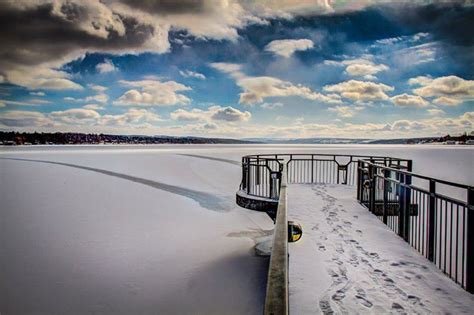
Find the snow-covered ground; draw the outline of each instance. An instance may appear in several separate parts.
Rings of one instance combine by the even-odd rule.
[[[47,314],[154,314],[158,313],[175,314],[203,313],[208,314],[242,313],[259,314],[263,309],[268,259],[255,256],[253,248],[256,240],[274,227],[266,214],[242,209],[235,205],[235,193],[241,178],[240,157],[246,154],[285,152],[374,154],[413,158],[416,171],[450,180],[474,184],[473,174],[464,170],[473,168],[473,149],[456,146],[334,146],[196,145],[158,145],[154,146],[74,146],[0,147],[0,314],[42,313]]]
[[[339,185],[290,185],[288,189],[288,211],[289,220],[294,220],[303,226],[303,238],[298,242],[289,245],[289,278],[290,312],[294,314],[322,313],[327,314],[361,314],[366,313],[379,314],[396,313],[419,314],[471,314],[474,307],[474,296],[463,290],[426,259],[418,253],[355,200],[353,187]]]

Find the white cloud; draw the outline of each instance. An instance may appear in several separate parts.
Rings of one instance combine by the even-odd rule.
[[[105,92],[108,88],[104,86],[94,84],[90,83],[92,84],[88,84],[88,87],[93,90],[97,92]]]
[[[454,105],[453,99],[462,100],[474,98],[474,80],[466,80],[456,76],[452,75],[431,79],[423,76],[420,81],[420,77],[414,79],[410,79],[408,83],[421,85],[421,87],[414,89],[413,92],[418,95],[425,97],[446,97],[450,99],[450,105]],[[437,102],[446,101],[446,99],[441,99]]]
[[[343,61],[325,60],[324,63],[325,65],[338,66],[345,66],[345,73],[351,76],[360,76],[366,78],[364,79],[372,80],[376,79],[375,74],[380,72],[389,70],[389,67],[383,64],[376,64],[370,60],[373,56],[369,55],[363,58],[344,60]]]
[[[429,103],[421,97],[416,95],[409,95],[405,93],[403,94],[402,94],[391,97],[392,102],[397,105],[400,106],[424,107],[428,106]]]
[[[456,106],[463,102],[462,100],[454,98],[446,97],[447,96],[442,96],[433,100],[433,103],[437,105],[452,106]]]
[[[251,117],[251,113],[247,111],[241,111],[230,106],[226,107],[216,106],[210,106],[207,110],[195,109],[188,111],[183,109],[179,109],[171,113],[170,116],[173,120],[186,121],[205,121],[209,122],[214,121],[239,122],[243,122],[248,121]]]
[[[328,111],[334,112],[340,117],[346,118],[350,118],[354,116],[357,112],[361,111],[365,108],[364,107],[358,106],[335,106],[337,107],[332,107],[328,108]]]
[[[163,120],[161,116],[149,110],[145,109],[136,109],[132,108],[123,114],[115,115],[103,115],[99,123],[102,125],[117,126],[125,126],[129,124],[135,124],[154,123],[159,122]]]
[[[302,51],[310,49],[314,47],[314,43],[308,39],[300,39],[296,40],[292,39],[286,39],[284,40],[275,40],[269,43],[265,48],[265,50],[286,58],[289,58],[294,52],[298,51]]]
[[[352,80],[332,85],[327,85],[323,87],[325,91],[340,93],[343,97],[354,100],[366,101],[387,100],[389,97],[386,92],[395,90],[392,86],[390,86],[380,83],[369,82],[363,81]]]
[[[379,72],[388,70],[389,68],[385,65],[381,64],[377,65],[372,63],[363,63],[359,64],[352,64],[347,66],[345,72],[352,76],[363,76],[368,79],[373,79],[374,77],[373,75]]]
[[[443,110],[439,109],[428,109],[427,111],[429,115],[434,116],[440,116],[445,114],[445,112]]]
[[[426,85],[432,82],[433,80],[431,77],[427,76],[418,76],[414,78],[410,78],[408,81],[408,84],[411,85]]]
[[[269,109],[270,110],[274,109],[285,106],[282,104],[284,103],[280,103],[276,102],[278,103],[263,103],[261,106],[261,108],[265,109]]]
[[[88,104],[82,107],[85,109],[88,109],[97,111],[98,110],[102,110],[106,109],[104,107],[97,104]]]
[[[204,80],[206,79],[205,75],[197,72],[189,71],[191,70],[186,70],[182,71],[180,70],[179,72],[181,76],[188,78],[195,78],[200,80]]]
[[[127,91],[112,103],[116,105],[131,106],[170,106],[184,104],[184,105],[189,104],[192,100],[179,92],[191,90],[191,88],[189,87],[174,81],[170,81],[162,82],[157,80],[151,80],[134,81],[118,81],[122,85],[135,88]]]
[[[108,95],[104,93],[100,93],[100,94],[89,96],[84,99],[81,99],[77,101],[92,102],[107,103],[108,99],[109,99]]]
[[[41,91],[37,92],[32,91],[31,93],[30,91],[30,95],[37,96],[43,96],[47,95],[45,93]]]
[[[257,103],[263,102],[264,99],[270,97],[281,97],[298,96],[310,100],[336,104],[341,102],[338,95],[325,95],[313,91],[309,88],[301,85],[294,85],[290,82],[281,80],[277,78],[267,76],[253,77],[246,76],[241,70],[241,66],[236,64],[216,63],[212,63],[211,66],[218,70],[228,74],[236,80],[236,84],[244,90],[240,95],[239,103],[246,105],[253,105]]]
[[[248,121],[251,117],[251,113],[247,111],[243,112],[239,110],[232,107],[228,106],[229,107],[219,108],[215,111],[211,117],[212,119],[217,120],[232,122],[243,121]]]
[[[49,125],[53,122],[44,114],[39,112],[27,111],[11,110],[13,111],[7,111],[0,114],[0,125],[8,127],[25,127],[44,126]]]
[[[100,118],[100,114],[94,110],[82,108],[74,108],[63,111],[55,111],[50,113],[49,115],[54,121],[67,124],[92,123],[96,122]]]
[[[189,111],[181,109],[178,109],[170,114],[170,116],[173,120],[188,121],[197,121],[206,120],[210,117],[209,116],[208,112],[198,109],[193,109]]]
[[[118,71],[118,68],[114,65],[112,61],[108,59],[105,59],[103,63],[100,63],[96,65],[96,70],[100,73],[106,73]]]
[[[23,101],[17,101],[1,99],[0,98],[0,102],[5,105],[24,106],[38,106],[51,103],[49,101],[41,99],[31,99]]]

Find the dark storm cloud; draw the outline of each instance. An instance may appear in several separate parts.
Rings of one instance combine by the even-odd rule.
[[[466,6],[458,4],[453,5],[443,4],[430,4],[432,5],[420,6],[407,5],[401,6],[385,6],[381,12],[393,23],[397,23],[413,33],[422,32],[430,33],[434,40],[438,42],[445,57],[450,59],[459,65],[461,73],[473,78],[474,58],[474,38],[472,29],[474,28],[474,5]]]
[[[408,5],[390,6],[382,7],[383,12],[393,21],[405,26],[416,31],[430,32],[434,35],[436,39],[448,42],[452,44],[464,46],[470,46],[474,45],[474,38],[472,29],[474,22],[474,6],[465,6],[458,4],[453,5],[443,4],[430,4],[432,5],[420,6]]]
[[[165,52],[168,48],[167,29],[161,29],[150,21],[145,22],[135,16],[116,13],[100,2],[96,1],[85,1],[81,2],[61,1],[36,5],[31,2],[19,2],[0,1],[0,73],[8,82],[33,88],[47,88],[51,89],[80,88],[78,85],[69,80],[67,73],[56,70],[64,64],[79,57],[86,52],[98,52],[121,53],[146,51]]]
[[[77,27],[84,15],[84,10],[76,6],[63,6],[67,19],[52,15],[52,5],[48,4],[26,10],[17,10],[6,7],[0,2],[0,36],[2,44],[0,50],[0,59],[4,61],[11,61],[23,64],[36,64],[48,61],[78,49],[105,50],[121,50],[139,47],[149,39],[154,30],[153,26],[140,23],[137,19],[129,17],[119,17],[125,28],[125,33],[122,37],[113,29],[109,29],[108,38],[102,38],[85,32]]]
[[[159,14],[168,14],[197,13],[201,13],[207,10],[212,8],[212,5],[209,5],[209,1],[201,0],[146,0],[142,1],[130,0],[120,0],[125,4],[133,8],[139,9],[148,12]]]

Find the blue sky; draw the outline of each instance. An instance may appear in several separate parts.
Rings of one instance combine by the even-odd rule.
[[[222,137],[269,137],[288,138],[321,137],[380,138],[429,136],[472,132],[474,116],[474,39],[472,35],[474,7],[461,1],[437,3],[396,2],[346,1],[172,1],[157,0],[141,3],[125,0],[83,1],[62,0],[53,2],[7,1],[0,5],[2,47],[0,53],[0,130],[100,132],[119,134],[182,135]]]

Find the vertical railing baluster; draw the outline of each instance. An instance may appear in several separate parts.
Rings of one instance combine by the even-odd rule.
[[[398,209],[399,207],[398,216],[398,233],[403,239],[404,237],[404,233],[405,213],[404,213],[406,194],[406,187],[404,186],[405,178],[405,174],[401,173],[399,175],[399,198]]]
[[[371,162],[369,165],[368,173],[369,171],[369,208],[370,212],[374,213],[375,211],[375,193],[376,185],[374,171],[375,173],[374,166]]]
[[[436,192],[436,183],[434,180],[430,180],[429,187],[429,193],[430,191],[428,208],[427,217],[428,226],[426,230],[428,235],[426,237],[427,241],[427,247],[428,259],[433,262],[434,262],[435,238],[435,212],[436,204],[435,200]]]
[[[383,173],[384,174],[383,179],[383,223],[386,224],[387,224],[387,217],[388,195],[388,190],[387,183],[389,183],[387,179],[388,175],[388,170],[384,170]]]
[[[467,227],[465,227],[467,231],[466,244],[466,290],[471,293],[474,293],[474,188],[469,186],[468,191],[467,202],[468,206],[466,210],[467,214]]]

